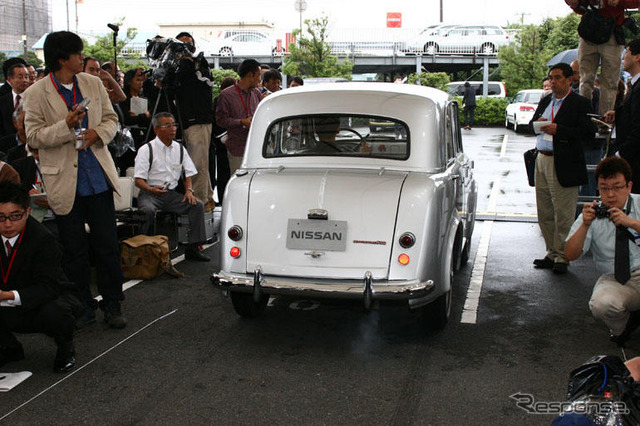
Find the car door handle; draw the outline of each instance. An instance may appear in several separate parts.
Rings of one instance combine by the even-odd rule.
[[[451,175],[451,178],[452,180],[456,180],[460,178],[460,175],[458,174],[455,174]]]

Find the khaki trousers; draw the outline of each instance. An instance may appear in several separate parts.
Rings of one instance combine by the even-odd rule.
[[[578,49],[578,59],[580,70],[580,94],[585,97],[591,100],[597,70],[601,61],[600,90],[599,111],[595,111],[603,116],[608,110],[613,110],[617,93],[618,82],[620,78],[621,54],[624,47],[617,44],[613,34],[608,42],[600,45],[592,43],[580,38]]]
[[[589,304],[590,310],[595,317],[603,321],[609,328],[612,334],[618,336],[623,332],[629,318],[629,313],[632,311],[640,310],[640,270],[635,270],[628,282],[623,285],[617,282],[613,275],[602,275],[596,283]]]
[[[564,253],[565,240],[575,219],[575,215],[578,196],[578,187],[563,187],[557,180],[553,156],[544,155],[539,153],[536,160],[535,171],[535,181],[538,222],[544,238],[547,252],[546,256],[558,263],[569,263]]]
[[[186,148],[197,170],[197,175],[192,176],[192,183],[195,196],[205,204],[213,199],[213,190],[209,174],[209,149],[211,141],[212,124],[196,124],[189,127],[183,131],[183,136]]]
[[[228,158],[230,170],[230,176],[233,176],[236,170],[241,167],[243,156],[235,156],[229,153],[228,154]]]

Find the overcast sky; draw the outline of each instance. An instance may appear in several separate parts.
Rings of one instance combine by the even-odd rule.
[[[143,30],[156,31],[158,23],[174,23],[253,22],[267,21],[274,24],[277,30],[287,32],[299,26],[300,15],[295,11],[294,4],[296,0],[180,0],[176,1],[158,0],[79,0],[83,2],[77,5],[78,15],[78,29],[80,33],[108,33],[106,23],[118,21],[125,17],[125,27],[131,26]],[[402,29],[418,29],[439,22],[441,0],[306,0],[307,9],[302,15],[303,20],[318,17],[324,14],[328,17],[332,28],[341,29],[357,28],[382,29],[386,28],[386,13],[391,12],[402,12]],[[565,16],[571,11],[562,0],[444,0],[444,21],[449,23],[506,25],[513,22],[539,23],[546,17]],[[76,30],[75,0],[52,0],[54,30],[67,30],[67,3],[69,6],[69,24],[71,32]]]

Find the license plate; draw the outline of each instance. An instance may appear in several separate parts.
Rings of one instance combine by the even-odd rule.
[[[346,251],[347,221],[320,220],[298,219],[288,219],[287,242],[286,248],[291,249],[341,251]]]

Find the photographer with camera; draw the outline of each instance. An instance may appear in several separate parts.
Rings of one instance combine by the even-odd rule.
[[[620,59],[625,41],[623,25],[636,34],[638,30],[635,21],[631,18],[625,18],[625,9],[640,7],[640,0],[565,0],[565,3],[571,7],[575,13],[582,15],[578,30],[579,35],[578,58],[580,70],[580,94],[591,101],[597,69],[601,65],[602,69],[600,79],[601,91],[599,107],[597,113],[604,115],[606,111],[613,109],[615,101],[620,69]]]
[[[177,111],[182,129],[182,137],[188,151],[196,166],[198,174],[193,177],[193,188],[195,196],[205,204],[205,210],[210,212],[215,206],[212,185],[209,173],[209,152],[214,111],[212,91],[213,79],[209,65],[202,54],[195,57],[191,56],[195,53],[195,42],[192,36],[186,32],[181,32],[175,38],[184,43],[191,53],[180,58],[179,65],[175,74],[175,96]]]
[[[626,160],[618,157],[608,157],[600,162],[595,171],[595,176],[601,196],[601,204],[595,201],[584,204],[582,213],[572,226],[565,244],[565,254],[569,260],[574,260],[591,249],[596,268],[602,275],[595,284],[589,304],[593,316],[602,320],[609,327],[612,341],[622,348],[630,335],[640,324],[640,227],[640,195],[632,194],[631,168]]]

